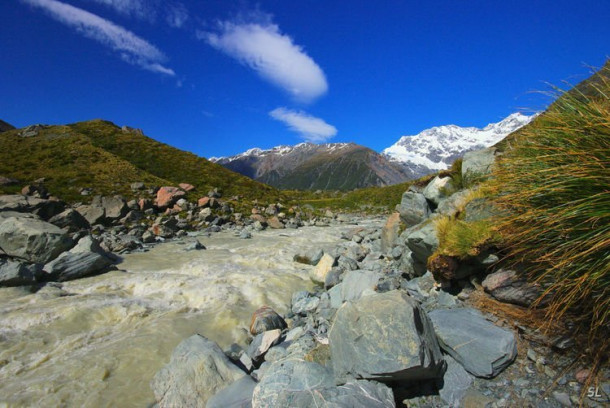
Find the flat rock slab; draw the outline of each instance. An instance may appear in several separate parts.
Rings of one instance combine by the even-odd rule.
[[[482,314],[475,309],[465,308],[444,310],[436,310],[428,313],[433,325],[441,347],[469,372],[477,377],[490,378],[494,377],[514,361],[517,354],[517,344],[513,333],[509,331],[496,326],[484,318]]]
[[[403,292],[395,290],[389,292],[379,293],[364,297],[355,302],[348,302],[339,308],[329,334],[332,364],[337,383],[344,383],[352,379],[369,379],[381,381],[415,380],[435,378],[440,376],[444,367],[444,361],[432,325],[425,312],[414,299]]]
[[[254,390],[252,401],[252,408],[303,408],[314,407],[337,408],[394,408],[395,406],[392,390],[383,384],[366,381],[354,381],[342,386],[336,386],[331,370],[318,364],[298,359],[292,359],[273,363],[268,369],[261,381]]]
[[[50,279],[60,281],[67,281],[81,278],[103,272],[113,263],[109,258],[94,252],[72,252],[68,251],[61,254],[55,259],[44,266],[43,271],[48,275]]]
[[[245,376],[244,372],[234,365],[230,361],[216,343],[200,335],[193,335],[180,343],[173,352],[169,363],[156,373],[151,384],[159,408],[188,407],[204,407],[210,398],[229,384]]]

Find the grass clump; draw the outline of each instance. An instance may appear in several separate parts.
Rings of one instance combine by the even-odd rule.
[[[457,258],[463,260],[477,256],[490,247],[498,242],[498,234],[493,227],[492,223],[487,220],[480,220],[471,222],[467,222],[453,217],[446,216],[442,216],[434,220],[439,242],[438,254]]]
[[[549,322],[555,322],[571,311],[579,315],[580,329],[588,332],[592,346],[600,356],[609,351],[610,283],[610,64],[608,64],[584,86],[580,85],[568,92],[563,93],[550,108],[533,122],[516,133],[506,145],[504,154],[499,162],[489,183],[496,191],[495,203],[508,215],[500,219],[500,229],[508,260],[523,267],[529,279],[543,284],[547,289],[543,296],[551,296],[547,315]]]

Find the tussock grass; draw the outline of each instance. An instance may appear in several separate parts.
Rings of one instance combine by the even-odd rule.
[[[469,222],[446,216],[441,216],[434,220],[436,230],[439,241],[439,246],[437,254],[455,257],[462,260],[479,255],[484,250],[497,243],[498,239],[498,234],[492,226],[491,222],[486,220]]]
[[[496,190],[495,203],[509,215],[499,220],[499,226],[507,253],[507,261],[523,265],[529,279],[543,284],[547,289],[543,296],[550,296],[551,301],[547,313],[547,321],[553,325],[567,313],[575,311],[580,317],[579,330],[588,332],[591,346],[600,357],[609,351],[610,293],[610,65],[606,64],[587,84],[563,93],[546,112],[511,138],[488,186]]]

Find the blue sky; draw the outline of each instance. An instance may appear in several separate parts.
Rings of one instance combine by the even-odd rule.
[[[562,1],[442,1],[272,0],[260,2],[216,0],[8,0],[0,2],[0,90],[0,118],[18,127],[36,123],[61,124],[97,118],[142,129],[150,137],[206,157],[236,154],[254,146],[264,148],[304,141],[355,142],[380,151],[402,137],[436,125],[484,126],[519,110],[541,110],[550,100],[533,91],[548,90],[547,83],[577,82],[589,76],[591,66],[601,66],[610,54],[610,2],[599,0]]]

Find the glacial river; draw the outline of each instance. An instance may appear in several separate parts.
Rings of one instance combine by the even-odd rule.
[[[147,407],[155,401],[148,383],[158,369],[168,362],[173,348],[182,340],[195,333],[200,333],[217,342],[223,349],[235,341],[243,345],[252,312],[262,305],[269,305],[280,313],[286,312],[293,291],[312,287],[307,275],[311,267],[291,261],[294,254],[318,247],[331,248],[340,240],[341,232],[355,227],[349,224],[327,227],[307,227],[296,230],[271,230],[255,233],[252,239],[239,239],[230,232],[223,232],[210,236],[186,237],[186,242],[198,239],[208,250],[184,251],[185,243],[172,242],[159,245],[148,252],[128,254],[119,266],[121,270],[94,277],[63,283],[63,290],[47,287],[33,294],[21,288],[0,288],[0,407]]]

